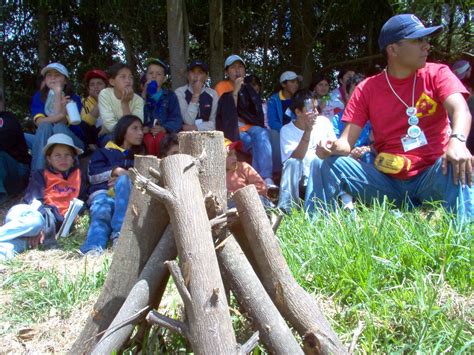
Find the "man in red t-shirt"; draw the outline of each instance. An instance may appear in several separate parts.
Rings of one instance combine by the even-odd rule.
[[[383,72],[367,79],[357,86],[346,108],[343,118],[347,125],[339,140],[320,142],[317,147],[317,155],[325,161],[314,166],[313,173],[315,188],[307,196],[307,208],[311,210],[316,199],[325,209],[328,203],[334,206],[339,192],[344,191],[359,197],[365,202],[370,202],[375,198],[381,199],[384,195],[399,205],[407,201],[411,207],[430,200],[443,201],[446,208],[470,219],[474,214],[472,203],[472,158],[465,144],[471,122],[471,117],[465,99],[469,93],[446,65],[426,63],[430,47],[427,37],[443,30],[440,26],[426,28],[415,15],[403,14],[392,17],[384,24],[379,37],[379,45],[387,60],[387,67]],[[347,157],[367,120],[371,121],[374,138],[374,146],[378,154],[373,165],[363,163]],[[447,115],[451,116],[451,126]]]

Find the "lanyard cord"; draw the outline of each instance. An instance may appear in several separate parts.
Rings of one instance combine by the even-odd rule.
[[[410,106],[403,100],[401,98],[396,92],[392,86],[389,80],[387,72],[387,69],[384,69],[385,77],[388,84],[393,93],[408,109]],[[414,78],[412,92],[412,103],[411,107],[415,107],[414,106],[415,104],[414,99],[416,83],[416,74],[415,72]]]

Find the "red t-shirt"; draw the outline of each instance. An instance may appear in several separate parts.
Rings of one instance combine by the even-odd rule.
[[[388,84],[384,72],[368,78],[359,84],[354,91],[346,107],[342,120],[363,127],[370,118],[374,137],[374,146],[378,153],[389,153],[401,156],[409,160],[408,169],[392,176],[401,179],[407,179],[416,175],[429,167],[445,152],[449,138],[449,121],[447,112],[443,105],[447,97],[454,93],[462,93],[467,97],[468,93],[460,81],[445,64],[426,63],[425,67],[417,71],[416,85],[414,99],[420,126],[424,133],[428,144],[409,151],[405,153],[402,144],[401,138],[406,136],[409,125],[405,106],[394,94]],[[389,75],[390,84],[401,99],[410,106],[412,105],[413,76],[403,79],[394,78]]]

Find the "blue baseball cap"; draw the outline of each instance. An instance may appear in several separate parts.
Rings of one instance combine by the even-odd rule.
[[[60,63],[54,62],[56,63],[51,63],[49,64],[41,70],[41,75],[44,76],[50,71],[56,71],[63,75],[67,78],[69,78],[69,74],[68,71],[65,66]]]
[[[391,17],[383,26],[379,36],[378,42],[380,49],[383,49],[390,44],[395,43],[403,39],[416,39],[436,34],[442,31],[442,26],[425,27],[419,19],[413,14],[402,14]]]
[[[234,63],[238,61],[242,62],[245,68],[245,63],[243,59],[239,56],[234,54],[227,57],[227,59],[225,61],[225,66],[224,64],[225,69],[226,69]]]
[[[194,68],[197,67],[201,68],[206,74],[209,72],[208,64],[203,61],[199,60],[193,60],[188,66],[188,71],[190,71]]]
[[[160,66],[164,68],[165,72],[165,74],[169,74],[169,65],[163,60],[159,58],[147,58],[145,62],[145,67],[148,68],[151,64],[155,64]]]

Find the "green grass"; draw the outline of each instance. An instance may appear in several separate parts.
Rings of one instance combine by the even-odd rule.
[[[278,232],[284,254],[295,277],[308,291],[322,294],[333,299],[340,311],[334,316],[333,324],[337,332],[343,335],[347,344],[361,319],[366,326],[358,341],[357,350],[363,352],[387,353],[414,352],[431,353],[473,350],[474,314],[467,301],[473,297],[473,282],[472,235],[470,230],[457,231],[452,217],[439,208],[428,217],[426,212],[419,210],[394,214],[387,205],[368,208],[359,206],[356,218],[343,211],[337,211],[328,218],[320,217],[308,224],[304,212],[296,211],[291,216],[285,219]]]
[[[70,273],[67,269],[60,273],[54,269],[32,269],[23,267],[20,261],[12,261],[6,266],[16,269],[9,276],[2,280],[1,286],[2,292],[7,292],[11,294],[11,302],[0,306],[0,317],[16,326],[44,321],[54,314],[63,319],[68,318],[79,305],[88,301],[91,295],[99,291],[104,283],[109,267],[110,259],[104,258],[100,270],[96,272],[91,272],[86,261],[83,271]]]

